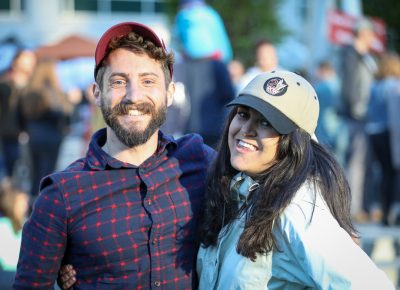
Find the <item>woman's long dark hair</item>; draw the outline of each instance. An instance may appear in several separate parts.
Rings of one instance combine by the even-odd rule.
[[[229,225],[244,211],[248,211],[244,229],[239,239],[237,247],[238,253],[251,259],[255,259],[257,253],[264,254],[273,250],[276,245],[272,231],[274,222],[289,204],[297,191],[309,179],[319,189],[332,214],[338,222],[341,227],[353,237],[357,237],[357,232],[352,224],[350,212],[351,194],[344,172],[331,153],[318,143],[311,139],[310,135],[301,129],[286,135],[282,135],[279,142],[275,164],[257,177],[260,186],[256,192],[249,196],[246,207],[238,210],[236,201],[232,199],[228,184],[237,171],[230,165],[230,153],[228,145],[228,136],[229,126],[237,111],[235,107],[229,114],[218,149],[218,155],[209,173],[206,191],[205,207],[202,214],[200,229],[200,242],[207,247],[216,245],[220,231],[225,225]]]

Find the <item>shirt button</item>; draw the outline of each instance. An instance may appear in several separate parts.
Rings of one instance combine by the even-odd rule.
[[[161,283],[160,281],[155,281],[154,284],[156,287],[160,287]]]
[[[148,205],[150,206],[152,203],[151,199],[148,199],[147,202]]]
[[[155,245],[157,242],[157,238],[155,238],[152,240],[152,244]]]

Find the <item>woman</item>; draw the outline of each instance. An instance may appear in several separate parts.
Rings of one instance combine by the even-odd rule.
[[[312,139],[317,124],[319,105],[315,91],[305,79],[291,72],[275,71],[256,76],[229,105],[234,107],[228,119],[214,167],[211,171],[200,235],[201,247],[198,255],[197,266],[201,289],[393,289],[391,283],[352,239],[357,237],[351,221],[350,210],[351,194],[343,172],[329,152]]]
[[[380,167],[381,173],[381,178],[379,181],[379,191],[383,215],[382,220],[383,225],[391,225],[400,223],[400,181],[396,181],[400,176],[395,175],[399,173],[396,171],[395,152],[398,143],[393,143],[395,136],[395,132],[400,132],[400,121],[398,113],[399,105],[395,102],[400,96],[400,57],[394,53],[386,53],[381,55],[374,83],[371,88],[370,98],[368,103],[366,131],[370,140],[372,151]]]
[[[16,53],[8,70],[0,76],[0,139],[2,154],[1,156],[4,162],[4,175],[9,178],[13,178],[16,168],[16,164],[20,160],[21,156],[19,139],[19,135],[21,131],[18,115],[17,105],[18,105],[21,92],[28,82],[36,64],[36,57],[33,51],[23,49]]]
[[[357,238],[350,216],[350,191],[342,170],[330,153],[312,139],[318,119],[319,105],[315,91],[307,81],[294,73],[283,71],[273,71],[261,74],[254,78],[228,106],[235,106],[228,117],[216,161],[211,169],[205,201],[205,207],[201,222],[200,235],[201,246],[198,254],[197,267],[200,289],[377,289],[394,289],[392,284],[353,240]],[[71,272],[67,272],[62,279],[67,281],[64,285],[70,285]]]
[[[24,90],[21,100],[20,107],[22,124],[29,137],[29,146],[32,165],[32,178],[31,193],[32,197],[36,197],[41,178],[42,178],[55,170],[60,147],[68,128],[69,120],[73,110],[73,106],[66,95],[62,90],[56,71],[56,63],[50,60],[39,61],[28,84]]]

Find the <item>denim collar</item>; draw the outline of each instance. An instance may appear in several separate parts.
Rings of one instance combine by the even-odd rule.
[[[230,183],[230,188],[231,194],[233,199],[237,201],[241,204],[244,202],[246,202],[248,194],[253,191],[259,187],[259,183],[258,183],[253,179],[249,176],[242,172],[240,172],[233,177]]]

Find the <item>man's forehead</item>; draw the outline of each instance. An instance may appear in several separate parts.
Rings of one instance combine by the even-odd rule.
[[[162,67],[161,66],[161,62],[153,58],[149,55],[147,53],[130,49],[126,48],[119,48],[110,52],[104,61],[104,63],[110,63],[111,61],[115,61],[120,63],[122,64],[126,64],[132,62],[136,62],[147,63],[150,65],[154,65]]]

